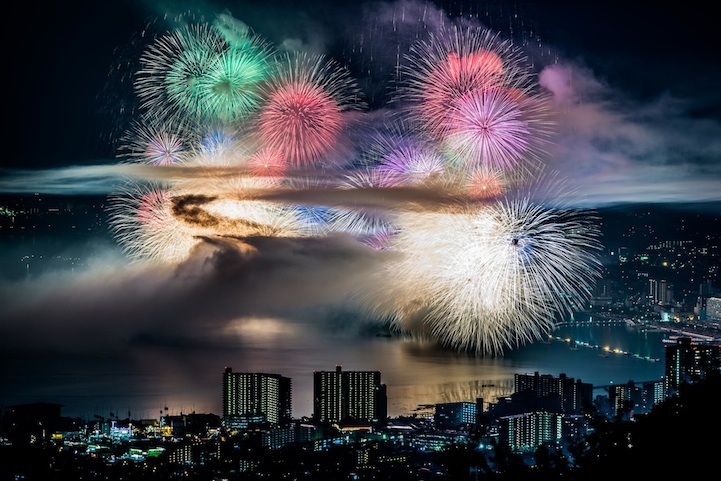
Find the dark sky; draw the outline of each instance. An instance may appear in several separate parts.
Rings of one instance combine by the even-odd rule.
[[[44,180],[18,176],[18,170],[84,165],[108,166],[116,163],[117,138],[131,119],[133,66],[147,41],[146,26],[163,33],[173,28],[171,19],[186,11],[210,16],[225,10],[277,46],[289,41],[309,50],[338,56],[352,65],[354,47],[367,29],[382,28],[391,10],[413,12],[441,7],[449,17],[460,12],[522,44],[539,69],[549,73],[540,82],[552,90],[562,115],[549,168],[563,171],[590,195],[589,202],[597,205],[628,201],[720,200],[712,193],[720,182],[721,130],[721,48],[713,15],[702,2],[658,3],[649,8],[636,2],[609,1],[479,2],[293,2],[289,1],[201,2],[124,1],[98,2],[73,0],[39,8],[21,4],[9,29],[5,30],[7,50],[6,148],[0,166],[14,170],[0,178],[0,190],[42,190]],[[392,39],[372,53],[380,60]]]
[[[11,69],[15,74],[10,81],[6,124],[10,128],[8,138],[12,146],[3,161],[3,167],[22,168],[43,168],[95,161],[113,153],[99,136],[104,132],[97,124],[100,119],[102,104],[99,97],[107,81],[117,50],[129,41],[132,34],[143,26],[143,13],[131,2],[109,2],[71,1],[51,3],[41,8],[31,4],[17,5],[22,13],[17,16],[20,20],[13,23],[10,35],[5,41]]]

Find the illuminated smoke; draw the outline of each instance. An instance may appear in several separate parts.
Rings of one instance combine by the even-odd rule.
[[[433,29],[421,28],[399,65],[388,111],[367,112],[357,81],[341,63],[327,56],[302,52],[279,54],[232,15],[219,15],[213,23],[192,23],[154,39],[143,53],[134,84],[143,114],[127,135],[118,155],[126,161],[149,165],[165,183],[131,183],[120,189],[110,202],[111,231],[131,259],[174,264],[190,259],[200,246],[236,246],[243,254],[263,255],[262,249],[330,238],[372,257],[377,263],[363,267],[373,273],[357,283],[350,301],[360,310],[399,331],[435,341],[452,349],[490,356],[545,337],[559,318],[582,307],[598,274],[598,231],[592,213],[566,207],[562,200],[571,193],[560,180],[543,177],[544,161],[551,139],[550,108],[521,50],[486,28],[448,25]],[[261,242],[277,238],[296,238],[298,242]]]

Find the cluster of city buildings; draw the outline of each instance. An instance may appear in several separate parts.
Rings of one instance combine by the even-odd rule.
[[[279,374],[225,370],[222,383],[222,415],[189,413],[144,420],[98,419],[88,420],[61,418],[61,405],[46,403],[12,406],[3,410],[0,427],[4,446],[51,443],[78,456],[113,463],[146,463],[150,460],[167,464],[185,466],[224,461],[240,472],[260,469],[259,453],[279,453],[291,446],[301,446],[308,452],[327,452],[341,445],[353,450],[361,467],[380,462],[409,462],[411,453],[434,453],[454,444],[473,444],[474,449],[488,449],[503,444],[516,453],[533,453],[540,445],[554,445],[558,450],[588,434],[591,429],[591,414],[616,419],[628,419],[651,410],[655,404],[676,393],[681,385],[704,379],[711,370],[721,371],[720,343],[700,342],[687,337],[669,338],[665,348],[665,374],[663,379],[636,385],[632,382],[608,388],[608,395],[594,395],[594,386],[566,376],[534,373],[515,375],[513,394],[487,403],[481,398],[437,404],[431,417],[388,417],[386,388],[378,371],[348,371],[337,365],[334,370],[313,372],[313,416],[297,419],[292,416],[292,380]]]
[[[397,466],[404,472],[441,472],[424,454],[439,452],[451,445],[465,445],[480,450],[502,445],[517,453],[531,453],[541,446],[555,446],[558,450],[592,432],[591,413],[611,419],[631,419],[677,393],[681,385],[702,380],[712,371],[721,371],[718,337],[678,335],[665,343],[664,378],[637,384],[632,382],[607,387],[606,395],[594,395],[596,387],[561,374],[515,374],[513,394],[493,400],[478,398],[436,404],[428,415],[388,418],[386,389],[379,371],[348,371],[341,368],[313,372],[313,415],[296,419],[292,414],[292,380],[279,374],[236,372],[227,367],[222,378],[222,414],[191,413],[148,419],[95,418],[90,420],[62,417],[60,404],[40,403],[0,407],[0,448],[4,455],[21,446],[52,446],[52,460],[45,466],[61,466],[60,457],[111,466],[132,466],[143,470],[172,465],[182,478],[191,467],[214,466],[224,472],[267,474],[279,457],[291,458],[291,452],[311,461],[298,461],[295,470],[319,470],[321,465],[345,464],[349,473],[368,473],[369,480],[377,470]],[[658,232],[639,214],[639,220],[619,236],[621,247],[611,248],[603,261],[605,272],[592,294],[591,308],[609,315],[686,323],[689,333],[721,328],[721,293],[717,288],[721,266],[721,236],[714,234],[680,236],[691,228],[685,220],[672,234]],[[0,208],[0,233],[11,235],[21,232],[64,232],[105,232],[102,204],[65,203],[60,207],[37,195]],[[18,265],[8,264],[8,274],[15,268],[19,275],[40,271],[49,256],[25,256]],[[34,460],[13,465],[18,479],[41,463]],[[270,452],[276,461],[262,463]]]

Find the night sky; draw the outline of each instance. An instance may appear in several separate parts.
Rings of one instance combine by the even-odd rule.
[[[718,88],[721,50],[710,13],[700,2],[643,7],[632,2],[549,2],[451,2],[445,11],[474,15],[481,23],[517,40],[527,42],[526,50],[537,62],[541,82],[552,90],[560,113],[552,161],[548,166],[562,171],[585,190],[590,204],[643,201],[718,200],[721,100]],[[7,34],[9,66],[5,122],[8,140],[1,167],[32,170],[81,165],[103,166],[115,163],[117,136],[129,117],[129,69],[141,50],[141,32],[169,28],[162,20],[186,12],[230,12],[277,46],[289,41],[310,51],[346,56],[341,59],[353,65],[352,47],[366,29],[381,27],[390,4],[317,2],[245,2],[120,2],[98,4],[94,2],[65,2],[43,9],[23,5]],[[17,189],[39,190],[30,183],[44,183],[44,177],[18,180],[16,170],[0,178],[2,191]],[[428,6],[404,2],[407,11]],[[382,51],[377,51],[376,61],[381,64]]]
[[[416,27],[410,20],[393,31],[390,19],[423,14],[449,23],[458,18],[496,30],[522,47],[538,74],[538,83],[551,94],[556,131],[547,158],[547,169],[560,172],[581,195],[579,206],[597,208],[628,203],[721,202],[721,51],[714,14],[699,2],[659,3],[648,9],[632,2],[416,2],[228,2],[126,1],[64,2],[49,6],[19,5],[5,34],[6,53],[5,148],[0,161],[0,193],[98,195],[113,194],[123,173],[118,169],[117,142],[137,109],[131,84],[132,72],[151,32],[170,30],[179,14],[211,15],[228,12],[273,44],[336,57],[362,78],[361,85],[369,99],[369,117],[382,110],[394,61],[387,45],[411,37]],[[237,371],[248,367],[265,370],[251,359],[274,343],[283,343],[283,365],[291,365],[312,342],[314,326],[330,332],[373,332],[376,327],[365,318],[355,319],[336,305],[376,262],[376,255],[345,239],[258,238],[253,247],[268,255],[246,258],[231,238],[204,243],[187,262],[169,266],[132,265],[115,246],[89,240],[85,252],[94,252],[92,263],[81,270],[52,272],[21,282],[0,279],[0,333],[3,345],[1,377],[14,387],[27,380],[42,384],[44,366],[55,365],[51,383],[59,394],[101,389],[94,375],[77,367],[93,365],[113,379],[139,375],[143,387],[162,397],[163,385],[143,378],[151,371],[161,380],[175,374],[203,378],[211,387],[222,371],[223,356],[208,361],[207,352],[227,353],[226,361]],[[388,32],[389,42],[369,43],[372,32]],[[37,387],[13,399],[29,399],[42,393]],[[277,369],[268,356],[259,356],[270,370]]]

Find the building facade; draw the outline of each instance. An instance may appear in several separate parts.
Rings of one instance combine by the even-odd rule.
[[[514,451],[522,451],[533,450],[543,443],[555,441],[562,437],[563,423],[563,415],[559,414],[544,412],[532,412],[513,415],[499,418],[499,440],[507,445]]]
[[[336,366],[335,371],[314,371],[313,376],[313,417],[316,422],[346,424],[362,423],[363,424],[384,422],[387,417],[387,401],[386,386],[381,383],[381,371],[342,371],[342,366]]]
[[[292,405],[291,388],[291,379],[277,374],[233,372],[231,367],[226,367],[223,379],[223,417],[226,424],[236,424],[248,419],[261,420],[275,426],[285,425],[291,421],[291,409]]]
[[[477,403],[473,402],[452,402],[448,403],[440,403],[435,405],[434,422],[437,428],[444,429],[452,429],[464,426],[468,426],[477,424]]]
[[[693,383],[706,378],[710,371],[721,372],[721,361],[720,346],[716,343],[695,342],[689,337],[677,337],[671,339],[669,343],[665,343],[665,388],[667,397],[676,394],[680,386],[685,383]]]
[[[593,386],[562,374],[557,377],[548,374],[540,375],[536,372],[532,375],[518,373],[514,375],[514,393],[526,393],[536,400],[546,400],[550,402],[545,406],[548,411],[569,414],[580,414],[592,404]]]
[[[721,321],[721,298],[715,297],[710,297],[706,300],[705,313],[707,318],[711,320],[717,321]]]

